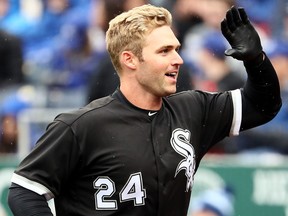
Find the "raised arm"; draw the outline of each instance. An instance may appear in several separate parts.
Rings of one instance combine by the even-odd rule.
[[[224,36],[231,45],[231,49],[225,50],[225,55],[230,56],[238,60],[243,61],[248,75],[248,77],[242,92],[242,117],[241,130],[245,130],[265,123],[273,119],[281,108],[281,101],[279,81],[275,71],[270,61],[263,51],[259,35],[258,34],[250,22],[244,9],[232,7],[226,14],[226,18],[221,23],[221,31]]]

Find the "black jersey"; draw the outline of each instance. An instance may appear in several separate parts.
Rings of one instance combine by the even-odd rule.
[[[238,134],[241,120],[241,95],[240,90],[216,94],[198,91],[186,91],[164,98],[162,108],[157,112],[151,112],[139,109],[128,103],[119,90],[114,95],[93,101],[83,108],[69,113],[60,114],[48,127],[46,132],[39,140],[29,156],[24,159],[13,175],[12,182],[50,198],[54,198],[56,214],[62,216],[66,215],[91,216],[121,215],[142,216],[186,216],[190,198],[194,175],[201,159],[211,146],[230,134]]]

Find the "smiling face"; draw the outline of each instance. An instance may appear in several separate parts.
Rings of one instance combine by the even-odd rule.
[[[176,92],[176,84],[180,66],[184,62],[178,53],[180,44],[170,27],[166,25],[163,26],[155,29],[147,35],[143,49],[142,54],[143,60],[138,61],[138,64],[135,72],[136,80],[138,87],[144,91],[149,93],[155,96],[160,97],[166,96]]]
[[[172,15],[167,9],[147,4],[132,9],[117,16],[109,22],[109,27],[106,33],[106,45],[113,65],[120,79],[120,89],[128,101],[140,108],[150,110],[160,110],[162,103],[162,97],[172,94],[176,92],[176,84],[180,65],[184,63],[178,52],[180,45],[171,28],[172,24]]]

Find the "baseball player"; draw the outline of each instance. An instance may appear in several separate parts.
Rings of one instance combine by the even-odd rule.
[[[118,15],[111,21],[106,36],[107,48],[120,79],[120,86],[112,95],[96,100],[78,110],[61,114],[51,123],[32,151],[21,163],[13,175],[8,200],[11,209],[14,215],[19,216],[39,215],[44,216],[53,215],[47,203],[51,198],[54,202],[56,215],[83,216],[186,216],[195,173],[202,158],[212,145],[225,137],[267,122],[276,115],[281,106],[278,78],[269,60],[263,51],[259,37],[249,21],[243,8],[231,7],[221,25],[222,33],[231,45],[231,49],[227,50],[226,54],[244,62],[248,75],[244,88],[220,93],[211,93],[193,90],[175,94],[179,68],[183,61],[178,52],[180,44],[171,29],[172,15],[164,8],[151,5],[144,5]]]

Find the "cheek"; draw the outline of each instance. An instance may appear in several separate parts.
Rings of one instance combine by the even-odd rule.
[[[160,68],[159,65],[156,60],[145,59],[145,61],[140,65],[141,69],[140,68],[141,72],[140,74],[143,76],[149,76],[147,75],[151,76],[156,75]]]
[[[157,68],[156,69],[154,65],[146,65],[146,66],[141,68],[141,73],[139,70],[139,73],[137,75],[137,79],[140,85],[145,86],[145,88],[154,88],[160,84],[161,80],[160,74],[161,74]]]
[[[168,64],[162,59],[155,59],[151,60],[149,64],[147,64],[148,67],[150,72],[156,74],[158,74],[165,73],[169,64]]]
[[[163,79],[166,72],[169,65],[166,61],[165,63],[165,59],[158,58],[151,56],[143,58],[145,59],[144,62],[141,63],[140,68],[141,68],[138,74],[138,78],[142,80],[145,80],[151,82],[149,85],[153,85],[154,82],[155,84],[161,82],[161,79]]]

